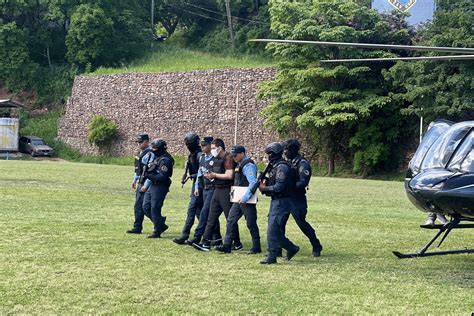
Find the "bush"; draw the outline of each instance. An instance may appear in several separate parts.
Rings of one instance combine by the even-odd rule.
[[[88,142],[97,146],[102,149],[110,144],[114,139],[117,133],[118,125],[113,121],[103,116],[99,115],[95,115],[91,120],[88,126],[89,131],[88,138]]]

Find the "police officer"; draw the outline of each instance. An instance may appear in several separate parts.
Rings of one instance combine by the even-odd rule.
[[[222,139],[215,138],[211,144],[211,153],[215,158],[211,172],[204,174],[204,177],[210,180],[214,180],[215,189],[211,200],[210,211],[203,238],[203,242],[198,244],[193,243],[193,247],[202,251],[210,251],[212,236],[216,228],[219,216],[224,212],[226,218],[227,218],[232,204],[230,201],[230,188],[233,182],[235,164],[231,155],[225,151],[225,145]],[[241,250],[243,247],[241,243],[237,225],[236,224],[232,236],[234,240],[234,250]]]
[[[319,257],[323,248],[312,226],[306,221],[307,209],[307,204],[306,191],[311,178],[311,167],[309,161],[304,158],[299,152],[301,145],[299,141],[295,139],[289,139],[283,143],[284,153],[288,161],[291,165],[296,176],[296,183],[293,198],[291,199],[292,203],[291,214],[299,228],[308,237],[313,249],[311,254],[315,257]],[[289,214],[285,219],[285,226],[289,216]]]
[[[182,185],[184,185],[188,179],[192,179],[193,184],[191,187],[190,201],[188,207],[187,215],[181,236],[172,240],[177,244],[183,245],[189,237],[192,226],[193,226],[195,216],[198,220],[203,203],[203,199],[202,192],[198,192],[198,194],[194,194],[194,191],[197,175],[199,168],[199,160],[202,154],[199,136],[195,133],[189,133],[185,135],[184,142],[189,151],[188,159],[186,165],[185,173],[182,178]]]
[[[134,217],[135,219],[133,229],[127,230],[127,233],[132,234],[141,234],[143,226],[143,222],[145,214],[143,208],[143,201],[145,193],[141,191],[141,189],[145,181],[143,174],[149,161],[150,163],[154,158],[154,156],[150,149],[149,142],[149,135],[145,133],[138,135],[136,141],[139,151],[137,155],[135,155],[135,170],[133,179],[132,183],[132,187],[135,191]]]
[[[270,144],[266,147],[265,152],[268,156],[269,162],[272,166],[269,172],[269,177],[267,181],[259,184],[259,189],[262,193],[271,197],[271,201],[268,222],[267,238],[268,242],[269,252],[266,258],[259,263],[264,264],[276,264],[277,258],[280,248],[287,249],[287,260],[290,260],[298,252],[300,248],[292,243],[289,239],[285,237],[285,219],[289,214],[292,207],[291,198],[295,180],[293,174],[290,164],[282,158],[283,150],[283,146],[279,143],[275,142]]]
[[[161,139],[156,139],[151,142],[151,150],[155,156],[153,161],[150,162],[145,175],[146,179],[145,183],[142,188],[142,192],[146,192],[144,198],[143,207],[145,214],[152,219],[154,226],[154,232],[147,238],[160,238],[162,233],[168,229],[168,227],[165,223],[166,218],[162,216],[161,212],[164,201],[169,189],[173,172],[174,159],[171,156],[167,151],[167,145],[165,140]]]
[[[202,153],[199,159],[199,167],[194,187],[194,196],[202,196],[203,204],[199,216],[199,221],[195,231],[194,238],[186,240],[185,243],[192,246],[192,243],[199,244],[204,233],[208,220],[211,201],[215,188],[213,179],[208,179],[203,175],[212,171],[215,158],[211,153],[211,143],[213,140],[213,136],[207,136],[202,139],[200,144],[201,146]],[[218,243],[222,238],[220,232],[220,224],[218,218],[212,239],[213,243]]]
[[[234,182],[234,186],[247,187],[246,191],[239,201],[233,203],[227,218],[226,232],[223,244],[222,246],[216,248],[216,250],[226,253],[230,253],[232,249],[232,234],[238,221],[243,215],[246,219],[247,225],[251,235],[252,241],[252,247],[249,254],[254,254],[261,253],[260,237],[257,222],[257,213],[256,204],[247,203],[252,196],[251,189],[257,181],[257,165],[244,153],[246,152],[244,147],[240,145],[235,145],[232,149],[231,153],[235,162],[237,163],[237,168],[235,169]]]

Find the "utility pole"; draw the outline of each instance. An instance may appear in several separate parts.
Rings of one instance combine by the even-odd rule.
[[[154,0],[151,0],[151,25],[152,33],[151,48],[153,51],[154,39]]]
[[[230,4],[230,0],[225,0],[226,10],[228,22],[229,32],[230,32],[231,48],[233,52],[235,48],[235,43],[233,31],[232,24],[232,20]]]

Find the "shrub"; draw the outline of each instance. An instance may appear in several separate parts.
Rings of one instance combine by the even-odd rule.
[[[97,146],[102,149],[110,144],[114,139],[117,133],[118,125],[113,121],[103,116],[99,115],[95,115],[91,120],[88,126],[89,131],[88,138],[88,142]]]

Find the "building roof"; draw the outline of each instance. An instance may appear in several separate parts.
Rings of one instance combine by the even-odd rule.
[[[23,105],[14,101],[13,101],[10,99],[1,99],[0,102],[0,108],[19,108],[23,107]]]

